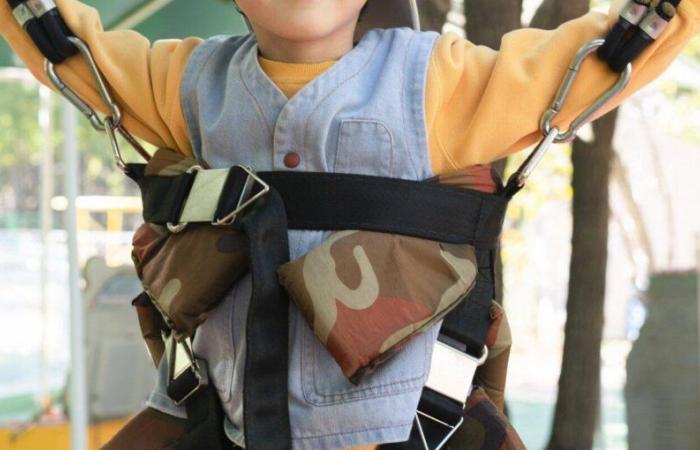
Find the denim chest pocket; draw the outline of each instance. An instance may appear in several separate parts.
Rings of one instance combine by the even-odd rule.
[[[344,375],[340,367],[316,336],[310,327],[304,322],[301,333],[302,345],[301,373],[303,394],[306,401],[316,406],[325,406],[356,401],[393,396],[422,389],[427,377],[432,346],[437,335],[431,330],[417,337],[396,355],[381,366],[358,385],[351,384]],[[380,121],[367,119],[344,119],[340,123],[336,156],[333,168],[333,172],[381,176],[393,176],[395,152],[393,137],[388,127]]]
[[[310,403],[317,406],[324,406],[355,401],[386,397],[421,390],[427,378],[430,365],[431,349],[437,337],[438,327],[434,327],[414,339],[393,357],[378,368],[358,385],[351,384],[343,374],[340,367],[308,326],[304,322],[302,336],[304,349],[302,353],[302,383],[304,398]]]
[[[334,172],[382,176],[391,176],[394,169],[394,139],[389,129],[380,121],[365,119],[346,119],[341,121],[339,130],[337,150],[334,167]]]

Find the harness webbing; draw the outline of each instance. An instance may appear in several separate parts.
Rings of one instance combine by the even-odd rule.
[[[318,230],[364,230],[400,234],[444,242],[473,245],[478,248],[496,248],[508,199],[486,193],[432,183],[359,175],[306,172],[259,172],[258,176],[279,192],[285,205],[289,229]],[[137,181],[141,189],[144,208],[143,215],[148,223],[164,224],[180,224],[182,212],[190,205],[210,202],[212,195],[219,199],[216,208],[202,208],[201,215],[189,223],[211,223],[236,209],[248,174],[238,167],[230,168],[226,184],[215,190],[193,190],[193,185],[202,172],[195,172],[174,177],[158,176],[142,176],[143,165],[129,165],[129,172]]]
[[[242,227],[249,240],[250,269],[252,276],[252,292],[246,324],[246,355],[245,362],[243,404],[246,449],[285,450],[292,448],[288,404],[288,371],[289,299],[277,279],[277,269],[289,260],[289,246],[283,201],[274,190],[258,201],[240,219]]]
[[[276,278],[276,269],[288,259],[287,229],[335,230],[358,229],[407,235],[433,240],[474,245],[477,250],[479,273],[475,287],[461,308],[449,315],[443,327],[444,334],[464,345],[464,350],[478,355],[484,345],[489,322],[489,309],[493,295],[492,260],[507,206],[507,199],[501,196],[430,183],[357,175],[292,172],[263,172],[256,175],[271,186],[269,192],[237,215],[232,225],[241,229],[249,239],[253,291],[247,319],[247,341],[244,392],[244,423],[247,449],[291,449],[287,396],[288,344],[288,301]],[[256,195],[256,191],[250,189],[251,174],[242,168],[233,166],[226,174],[218,173],[211,178],[205,169],[173,177],[161,176],[145,176],[143,165],[131,165],[128,170],[142,190],[145,220],[150,223],[187,225],[179,223],[184,210],[191,220],[212,223],[238,208],[245,199]],[[197,177],[207,182],[202,185],[215,186],[214,190],[195,187]]]

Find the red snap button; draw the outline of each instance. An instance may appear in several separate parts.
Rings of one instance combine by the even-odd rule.
[[[298,167],[301,161],[301,159],[298,153],[294,152],[290,152],[285,155],[284,160],[285,161],[283,161],[286,167],[290,168],[294,168]]]

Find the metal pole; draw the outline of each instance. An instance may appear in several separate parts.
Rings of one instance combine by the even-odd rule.
[[[68,101],[63,100],[63,115],[65,178],[65,193],[67,200],[67,207],[65,215],[65,222],[67,237],[68,251],[70,314],[70,352],[71,356],[70,393],[71,450],[88,450],[88,408],[86,378],[85,317],[79,282],[80,278],[80,272],[78,248],[76,199],[78,194],[79,184],[79,158],[77,145],[76,122],[76,115],[74,107]]]
[[[40,169],[40,179],[41,193],[40,202],[41,236],[42,244],[40,269],[41,305],[41,351],[40,374],[41,383],[40,396],[42,403],[50,400],[50,392],[48,376],[49,344],[48,332],[49,310],[49,282],[48,269],[49,247],[49,234],[52,228],[52,212],[50,206],[50,202],[53,195],[53,178],[54,174],[51,111],[52,100],[50,89],[42,85],[39,89],[39,112],[38,119],[40,128],[42,132],[42,161]]]

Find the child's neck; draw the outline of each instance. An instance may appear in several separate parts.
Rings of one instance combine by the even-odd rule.
[[[301,41],[287,40],[264,30],[255,30],[261,55],[270,60],[289,63],[306,64],[325,62],[339,59],[353,48],[354,26],[353,29],[341,29],[331,35],[321,38]]]

